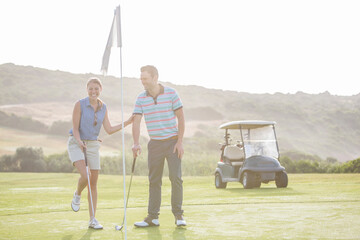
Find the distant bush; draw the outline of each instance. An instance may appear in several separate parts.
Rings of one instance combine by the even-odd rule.
[[[337,173],[360,173],[360,158],[357,159],[352,161],[347,162],[343,164],[333,168],[332,171],[332,172]]]
[[[8,156],[6,157],[5,158],[5,162],[10,162],[10,166],[6,168],[11,171],[33,172],[42,172],[46,171],[46,164],[45,164],[43,152],[41,148],[22,147],[17,149],[15,155],[11,157],[11,161]]]
[[[71,163],[67,151],[60,154],[53,154],[45,157],[41,148],[19,147],[14,155],[4,155],[0,157],[0,172],[76,172],[76,168]],[[285,168],[288,173],[360,173],[360,158],[341,164],[333,159],[317,160],[300,159],[295,161],[286,156],[281,156],[280,162]],[[210,151],[204,151],[200,153],[194,150],[196,146],[193,148],[188,147],[182,160],[182,172],[184,176],[208,176],[213,174],[220,156],[217,148]],[[109,156],[101,157],[101,174],[111,174],[122,175],[123,171],[122,155],[120,156]],[[147,156],[147,151],[145,148],[143,152],[137,160],[134,174],[145,176],[148,174]],[[126,161],[125,166],[127,175],[131,174],[131,170],[133,158],[131,153],[126,153]],[[168,176],[168,167],[165,160],[164,176]],[[199,145],[208,143],[205,141],[199,141]]]
[[[47,172],[71,172],[75,171],[75,167],[72,165],[68,155],[68,153],[66,150],[64,153],[58,154],[53,154],[46,157],[45,160],[47,168]]]
[[[286,172],[291,173],[295,173],[297,172],[297,168],[296,163],[289,158],[290,157],[284,156],[286,157],[281,157],[280,160],[281,165],[285,168]]]
[[[123,168],[122,155],[120,156],[106,156],[101,158],[101,173],[105,174],[109,174],[122,175],[123,171]],[[124,158],[126,159],[125,166],[126,174],[130,174],[131,173],[132,161],[133,161],[131,156],[129,155],[128,155]],[[134,174],[137,175],[144,175],[138,173],[141,171],[140,162],[138,158],[137,160]]]
[[[282,154],[280,158],[280,162],[283,167],[285,167],[287,173],[330,173],[334,167],[338,165],[338,163],[336,159],[331,159],[323,160],[317,156],[315,154],[315,156],[304,154],[297,154],[295,155],[291,154],[292,157],[297,156],[297,158],[293,159],[287,155],[286,154]]]
[[[209,154],[209,153],[204,152],[200,154],[199,154],[195,152],[187,152],[182,160],[183,163],[182,166],[183,175],[188,176],[206,176],[213,175],[220,157],[220,155]]]
[[[3,172],[12,172],[19,171],[20,167],[13,161],[13,156],[9,155],[4,155],[0,157],[0,171]]]

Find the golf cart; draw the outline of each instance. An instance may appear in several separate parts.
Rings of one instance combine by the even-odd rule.
[[[279,152],[275,129],[275,122],[271,121],[233,121],[221,125],[219,129],[225,129],[225,142],[221,144],[221,158],[217,165],[215,172],[215,184],[216,188],[226,188],[228,182],[241,182],[245,189],[257,188],[261,187],[261,183],[268,183],[275,180],[277,188],[285,188],[288,184],[288,177],[284,167],[279,164]]]

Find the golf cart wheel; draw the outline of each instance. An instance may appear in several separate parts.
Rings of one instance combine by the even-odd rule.
[[[276,177],[275,181],[277,188],[286,188],[288,184],[288,177],[286,172],[284,171],[282,172],[280,172],[276,173]]]
[[[261,186],[261,178],[256,176],[254,180],[254,188],[260,188]]]
[[[227,182],[222,182],[222,179],[220,174],[218,173],[216,173],[215,176],[215,184],[216,188],[226,188],[227,184]]]
[[[245,189],[250,189],[256,187],[256,177],[254,173],[247,171],[245,173],[244,171],[243,178],[242,182]]]

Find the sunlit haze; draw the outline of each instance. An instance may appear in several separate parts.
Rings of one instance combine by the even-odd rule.
[[[139,67],[149,64],[159,67],[160,81],[184,85],[196,85],[212,88],[254,93],[295,93],[299,91],[310,93],[321,93],[326,91],[336,95],[354,95],[360,93],[356,86],[360,79],[360,1],[328,0],[279,1],[193,0],[171,1],[167,0],[91,1],[80,0],[74,1],[66,0],[56,1],[34,0],[1,0],[0,5],[0,64],[9,63],[32,66],[75,73],[89,73],[100,74],[101,62],[112,20],[115,7],[121,5],[122,32],[123,38],[122,56],[123,76],[139,78]],[[113,48],[110,61],[109,74],[119,76],[119,49]]]

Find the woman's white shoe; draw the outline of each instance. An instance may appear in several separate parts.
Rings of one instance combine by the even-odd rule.
[[[80,208],[80,202],[81,196],[76,194],[76,192],[75,190],[73,197],[73,199],[71,203],[71,208],[72,206],[73,211],[78,212]]]
[[[93,219],[89,221],[89,228],[98,229],[96,230],[100,229],[103,229],[103,227],[94,217]]]

